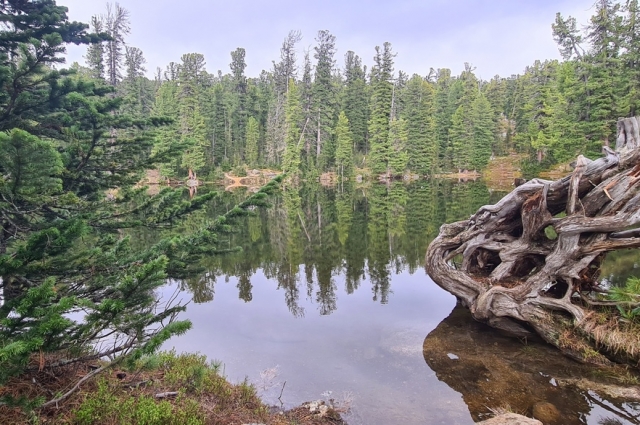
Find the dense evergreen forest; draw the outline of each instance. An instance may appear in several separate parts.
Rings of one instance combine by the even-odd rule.
[[[231,52],[229,73],[209,73],[202,53],[188,53],[156,71],[154,79],[147,79],[143,51],[125,44],[130,28],[128,11],[117,4],[91,20],[93,32],[110,34],[111,40],[89,46],[81,71],[114,87],[125,99],[122,110],[137,116],[159,115],[171,118],[174,123],[162,130],[155,147],[159,153],[180,142],[182,155],[162,167],[166,177],[186,175],[188,169],[205,175],[216,169],[230,170],[238,167],[274,167],[311,177],[332,170],[347,178],[357,166],[378,174],[399,175],[410,173],[428,175],[439,172],[483,169],[493,157],[515,152],[526,154],[538,168],[572,160],[579,153],[594,157],[614,138],[616,118],[636,114],[640,100],[640,33],[638,1],[597,0],[592,17],[581,32],[575,18],[558,15],[550,28],[564,60],[537,60],[518,75],[480,80],[471,64],[466,64],[460,75],[453,75],[450,69],[432,68],[421,75],[394,70],[394,53],[390,42],[375,48],[372,67],[367,69],[361,56],[348,50],[340,65],[334,36],[326,30],[318,31],[313,49],[298,59],[297,48],[303,34],[292,30],[285,38],[272,68],[255,77],[246,76],[246,51],[240,47]]]

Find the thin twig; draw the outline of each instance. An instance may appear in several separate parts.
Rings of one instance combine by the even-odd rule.
[[[286,381],[284,381],[283,384],[280,394],[278,398],[281,404],[281,407],[285,406],[284,405],[283,401],[281,399],[286,383]]]

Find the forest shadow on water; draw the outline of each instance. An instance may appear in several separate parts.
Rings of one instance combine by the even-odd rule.
[[[498,408],[531,415],[534,410],[550,415],[545,424],[599,424],[609,417],[630,425],[640,423],[639,406],[583,387],[585,382],[621,383],[621,376],[577,364],[540,342],[509,339],[473,321],[465,310],[457,307],[455,298],[435,285],[423,270],[424,252],[443,223],[467,218],[482,205],[498,202],[503,193],[488,190],[484,183],[432,180],[406,185],[399,183],[361,187],[326,188],[315,184],[296,188],[286,186],[271,200],[272,206],[243,219],[235,231],[219,241],[220,250],[242,247],[242,251],[202,259],[203,273],[196,278],[170,284],[165,289],[167,296],[179,286],[185,299],[193,299],[184,316],[193,322],[193,329],[185,335],[171,340],[167,347],[182,351],[196,351],[224,362],[226,376],[233,381],[251,380],[268,403],[290,407],[305,401],[331,398],[352,407],[347,419],[350,424],[469,424],[488,417]],[[242,190],[222,194],[178,231],[187,231],[228,210],[248,195]],[[603,277],[615,283],[640,263],[638,254],[632,251],[605,263]],[[625,372],[629,382],[638,379]]]

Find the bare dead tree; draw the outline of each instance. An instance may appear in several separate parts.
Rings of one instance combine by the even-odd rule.
[[[129,11],[116,2],[115,5],[107,2],[107,12],[104,19],[106,31],[111,38],[107,42],[106,50],[107,56],[107,78],[110,85],[116,86],[121,79],[121,75],[120,71],[122,67],[123,49],[125,42],[124,37],[130,33]]]

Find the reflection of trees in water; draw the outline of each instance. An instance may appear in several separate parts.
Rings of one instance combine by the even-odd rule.
[[[629,277],[640,277],[640,250],[636,249],[630,249],[623,251],[615,251],[608,253],[606,258],[601,267],[601,278],[605,279],[613,285],[620,286],[624,286],[624,285]]]
[[[371,282],[374,301],[380,300],[381,304],[386,304],[388,301],[390,278],[391,246],[389,238],[389,224],[392,219],[392,205],[388,195],[388,186],[378,185],[373,187],[369,190],[367,200],[369,205],[368,226],[368,266],[369,278]]]
[[[281,213],[277,215],[280,223],[269,223],[269,227],[274,238],[280,241],[278,245],[282,250],[278,252],[277,272],[275,276],[278,282],[278,288],[284,291],[286,304],[293,315],[299,317],[304,316],[304,311],[299,305],[299,266],[302,262],[303,249],[299,242],[302,235],[301,227],[303,223],[299,214],[302,207],[301,200],[298,190],[291,188],[284,188],[282,195]]]
[[[595,392],[576,389],[571,383],[575,377],[584,377],[596,382],[617,384],[613,371],[608,371],[609,376],[594,373],[593,366],[580,364],[560,355],[554,347],[541,343],[523,343],[516,339],[502,336],[492,328],[473,320],[467,308],[457,306],[425,339],[423,345],[423,355],[426,362],[440,380],[461,394],[474,420],[483,420],[492,415],[491,409],[505,408],[531,417],[535,405],[546,407],[546,411],[551,413],[544,421],[545,425],[572,425],[585,424],[593,405],[598,405],[611,416],[622,418],[633,424],[639,423],[636,407],[619,401],[600,399]],[[549,402],[558,410],[547,408]]]
[[[180,285],[181,290],[187,290],[192,293],[194,303],[203,303],[212,301],[214,299],[215,291],[215,276],[211,276],[207,273],[199,277],[183,280]]]
[[[216,276],[238,277],[237,285],[240,298],[247,302],[252,300],[252,276],[261,268],[266,277],[277,281],[290,311],[297,317],[305,313],[299,305],[301,293],[316,304],[320,314],[329,314],[337,308],[338,283],[344,279],[344,291],[348,294],[357,291],[365,277],[369,279],[374,300],[384,303],[389,301],[391,274],[407,270],[412,274],[422,267],[427,244],[437,235],[441,223],[467,218],[481,206],[490,203],[498,194],[489,192],[482,182],[459,183],[441,180],[424,180],[408,186],[396,181],[389,185],[374,184],[364,189],[346,185],[335,190],[317,185],[308,185],[298,188],[284,187],[281,194],[270,199],[272,208],[256,210],[256,215],[241,219],[234,233],[220,236],[217,248],[226,249],[241,246],[243,251],[222,256],[214,255],[203,259],[200,264],[207,272],[206,278],[188,279],[184,285],[196,295],[196,302],[204,302],[212,297]],[[197,215],[183,227],[172,231],[185,232],[197,228],[221,213],[227,211],[248,195],[245,191],[223,193],[212,201],[205,212]],[[146,235],[141,240],[151,243],[152,235]]]

